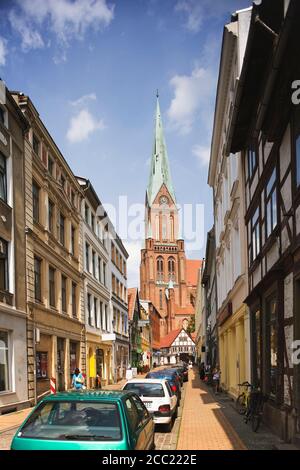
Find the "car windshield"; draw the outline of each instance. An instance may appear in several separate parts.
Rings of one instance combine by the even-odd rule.
[[[27,438],[57,440],[93,440],[97,441],[116,440],[120,440],[122,435],[119,412],[116,404],[91,402],[73,401],[46,401],[36,408],[36,409],[19,431],[18,437]]]
[[[134,391],[138,396],[143,397],[164,397],[164,392],[162,384],[158,383],[127,383],[124,388],[124,389]]]

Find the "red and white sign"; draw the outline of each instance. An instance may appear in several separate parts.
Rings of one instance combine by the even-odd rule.
[[[50,388],[51,394],[56,394],[56,379],[52,377],[50,379]]]

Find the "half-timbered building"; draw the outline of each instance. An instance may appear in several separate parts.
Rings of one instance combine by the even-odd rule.
[[[292,83],[300,77],[299,57],[300,47],[300,33],[299,24],[300,6],[299,1],[264,0],[260,5],[254,5],[243,67],[236,93],[236,105],[231,118],[229,149],[232,153],[241,152],[245,178],[245,192],[249,291],[246,300],[250,310],[251,326],[251,344],[252,380],[268,397],[263,417],[276,433],[286,440],[295,439],[299,430],[300,390],[299,365],[293,364],[293,341],[300,338],[299,308],[300,304],[300,121],[300,107],[292,103]]]

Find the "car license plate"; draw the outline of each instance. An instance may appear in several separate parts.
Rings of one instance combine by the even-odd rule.
[[[151,408],[152,402],[144,402],[144,406],[145,405],[147,409]]]

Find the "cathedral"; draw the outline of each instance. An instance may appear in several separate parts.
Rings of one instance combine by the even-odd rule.
[[[140,278],[140,286],[141,298],[151,301],[161,316],[160,327],[160,337],[163,338],[175,330],[186,328],[190,325],[194,317],[195,299],[198,273],[201,265],[201,260],[187,260],[185,253],[185,245],[180,233],[178,211],[175,194],[172,182],[166,145],[164,136],[158,96],[157,96],[154,143],[150,166],[150,172],[145,201],[145,240],[144,247],[141,251]]]

